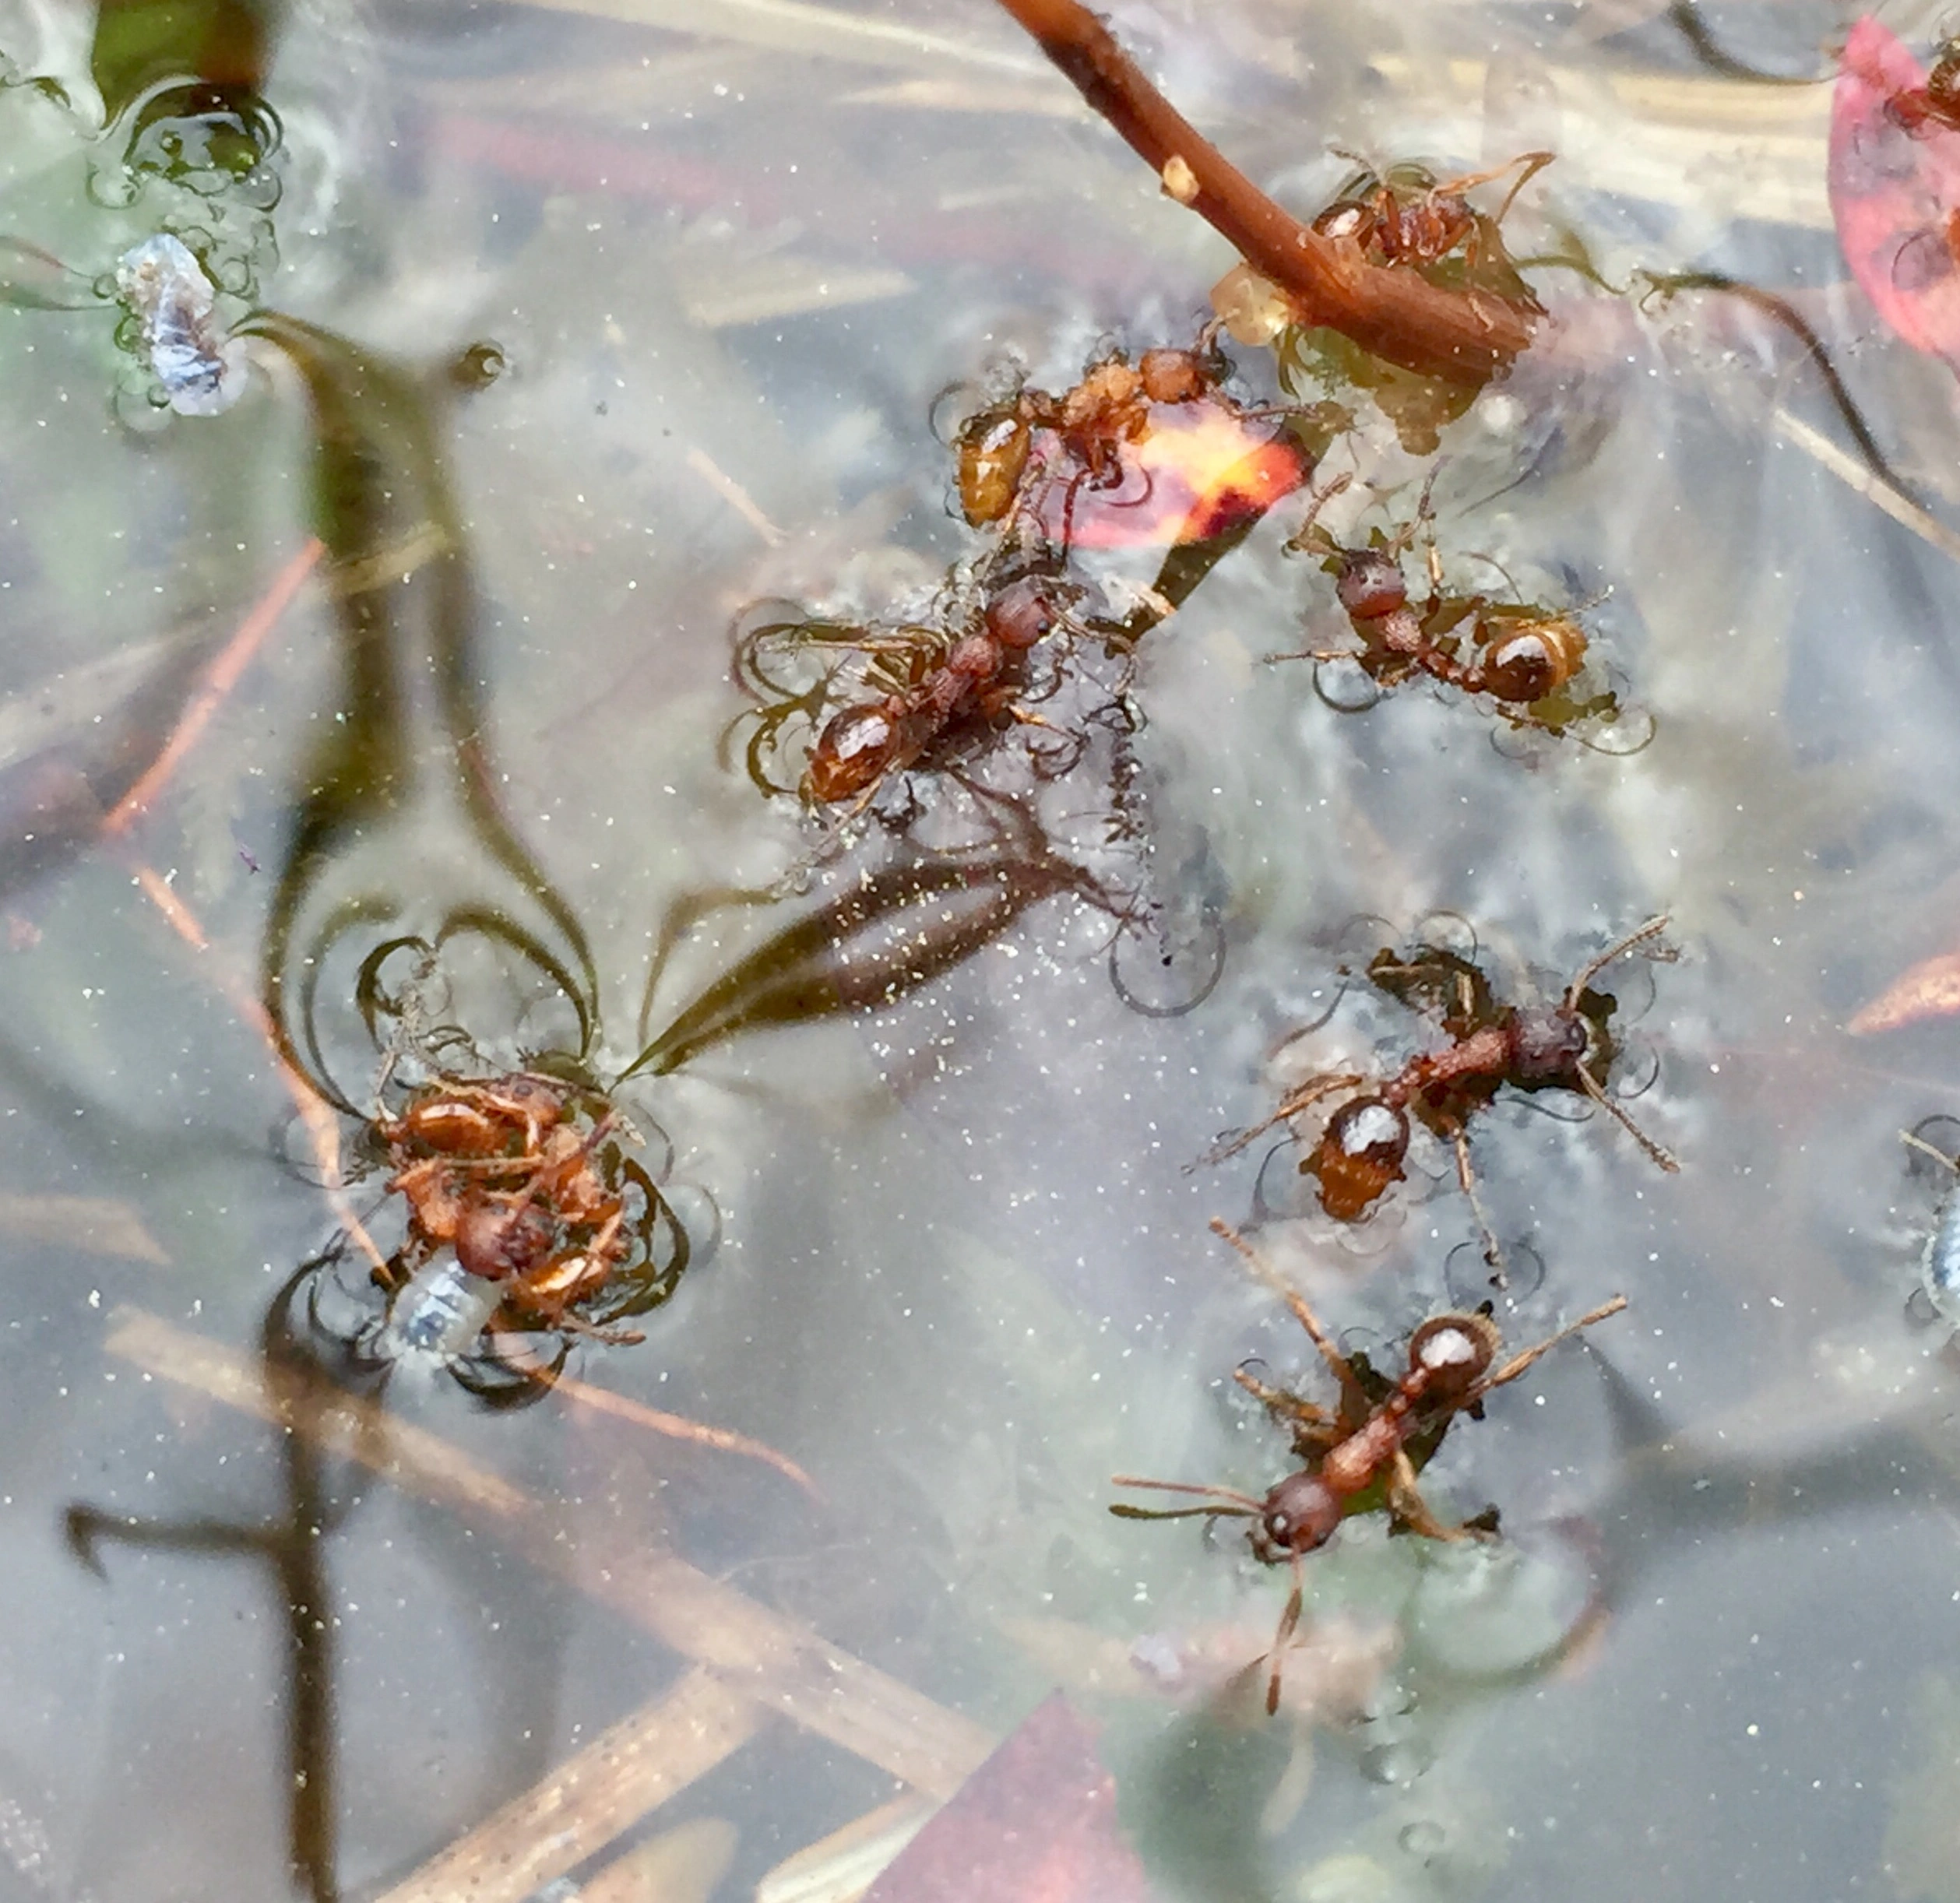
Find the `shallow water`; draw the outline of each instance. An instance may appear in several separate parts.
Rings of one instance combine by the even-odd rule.
[[[718,757],[745,604],[788,597],[844,617],[916,598],[961,546],[934,400],[1012,354],[1059,389],[1101,342],[1188,342],[1230,259],[983,4],[295,12],[279,26],[262,88],[284,128],[272,209],[221,192],[234,319],[257,323],[253,382],[228,413],[165,420],[87,290],[192,188],[90,180],[127,123],[104,135],[86,21],[13,9],[0,51],[58,83],[0,92],[5,227],[86,287],[1,311],[5,1437],[0,1895],[111,1899],[476,1894],[586,1880],[621,1848],[720,1818],[670,1845],[670,1891],[743,1897],[792,1855],[887,1802],[943,1799],[1057,1684],[1100,1726],[1126,1827],[1165,1897],[1948,1896],[1959,1620],[1955,1386],[1911,1296],[1943,1191],[1897,1134],[1956,1103],[1960,1029],[1844,1029],[1908,965],[1951,947],[1949,557],[1888,519],[1805,449],[1844,425],[1789,335],[1715,294],[1642,313],[1547,271],[1561,346],[1528,361],[1446,439],[1439,539],[1497,561],[1532,599],[1610,593],[1589,618],[1655,737],[1627,757],[1502,728],[1487,705],[1406,686],[1363,715],[1316,698],[1307,666],[1263,657],[1339,633],[1283,505],[1138,650],[1156,873],[1227,948],[1216,987],[1182,1015],[1131,1009],[1111,983],[1109,919],[1066,895],[889,1008],[711,1043],[620,1094],[673,1143],[677,1202],[720,1242],[626,1347],[582,1343],[581,1380],[779,1449],[819,1496],[565,1395],[490,1415],[435,1372],[403,1369],[357,1433],[318,1384],[261,1355],[268,1310],[341,1220],[318,1182],[251,1001],[315,999],[319,1068],[364,1109],[379,1065],[353,1011],[354,971],[375,939],[479,906],[514,922],[576,975],[589,966],[607,1074],[797,910],[847,888],[858,861],[833,859],[808,897],[713,912],[645,993],[657,933],[690,898],[771,887],[819,835]],[[1677,23],[1642,9],[1120,7],[1115,19],[1188,114],[1289,202],[1320,203],[1349,168],[1328,144],[1470,170],[1540,145],[1559,161],[1532,184],[1513,244],[1575,233],[1603,279],[1690,269],[1751,280],[1800,301],[1901,475],[1950,508],[1951,375],[1842,287],[1824,192],[1827,87],[1756,84],[1700,63]],[[1249,1356],[1311,1381],[1310,1348],[1206,1227],[1257,1219],[1262,1247],[1378,1357],[1424,1314],[1489,1292],[1447,1148],[1419,1137],[1410,1182],[1352,1231],[1311,1212],[1290,1152],[1188,1169],[1306,1068],[1401,1060],[1417,1025],[1336,968],[1436,922],[1515,994],[1565,976],[1663,912],[1680,961],[1608,974],[1630,1023],[1631,1111],[1683,1161],[1508,1098],[1476,1125],[1480,1191],[1515,1264],[1499,1317],[1515,1342],[1624,1290],[1631,1308],[1494,1396],[1427,1470],[1446,1511],[1501,1507],[1506,1540],[1488,1549],[1390,1539],[1364,1520],[1311,1561],[1281,1718],[1257,1711],[1285,1573],[1257,1566],[1229,1522],[1141,1526],[1112,1518],[1110,1476],[1217,1481],[1258,1494],[1286,1471],[1284,1441],[1229,1377]],[[413,1875],[599,1735],[666,1697],[701,1746],[608,1810],[512,1821],[473,1891]],[[174,724],[199,669],[313,533],[335,524],[331,589],[315,574],[147,811],[114,838],[102,824]],[[572,1016],[523,960],[456,978],[458,1014],[500,1064],[566,1038]],[[1785,75],[1846,23],[1814,9],[1734,9],[1707,22],[1734,58]],[[473,392],[445,368],[494,340],[505,374]],[[1047,811],[1096,823],[1086,773],[1048,789]],[[195,915],[194,950],[138,881],[153,874]]]

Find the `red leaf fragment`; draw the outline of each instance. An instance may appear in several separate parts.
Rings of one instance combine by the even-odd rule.
[[[1960,1014],[1960,952],[1938,955],[1912,965],[1877,998],[1861,1008],[1849,1022],[1846,1029],[1855,1036],[1883,1032],[1930,1018]]]
[[[1888,326],[1912,347],[1940,357],[1960,372],[1960,132],[1895,105],[1905,93],[1923,94],[1927,76],[1904,44],[1874,17],[1857,20],[1847,39],[1832,99],[1828,179],[1828,194],[1839,243],[1852,273]]]
[[[1158,1903],[1140,1862],[1124,1837],[1117,1819],[1115,1784],[1097,1755],[1094,1732],[1057,1692],[1037,1708],[932,1819],[868,1892],[863,1903]]]
[[[1040,493],[1036,511],[1043,535],[1056,544],[1091,550],[1170,546],[1203,541],[1261,515],[1307,481],[1311,462],[1290,434],[1262,433],[1224,403],[1152,405],[1149,432],[1122,447],[1120,482],[1107,488],[1096,488],[1085,480],[1054,480]]]

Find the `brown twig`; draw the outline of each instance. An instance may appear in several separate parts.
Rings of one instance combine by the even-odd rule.
[[[1527,346],[1539,313],[1492,294],[1443,289],[1409,269],[1371,266],[1354,241],[1326,237],[1292,216],[1259,189],[1180,114],[1120,46],[1103,23],[1077,0],[999,0],[1089,103],[1158,174],[1167,192],[1203,217],[1258,271],[1290,296],[1304,322],[1334,327],[1374,354],[1416,372],[1476,383],[1504,367]]]

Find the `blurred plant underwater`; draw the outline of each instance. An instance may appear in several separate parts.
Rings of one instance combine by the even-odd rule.
[[[429,372],[259,301],[276,262],[283,128],[247,72],[150,71],[146,44],[105,7],[95,63],[105,114],[88,195],[117,234],[91,276],[24,239],[6,241],[0,298],[36,310],[121,310],[114,336],[141,391],[125,421],[202,428],[269,374],[306,404],[313,569],[327,582],[340,675],[289,791],[290,839],[267,886],[256,985],[227,998],[277,1064],[337,1233],[283,1287],[268,1325],[267,1363],[372,1400],[399,1376],[435,1370],[492,1408],[536,1402],[587,1351],[632,1348],[716,1239],[712,1197],[670,1183],[675,1151],[644,1094],[730,1042],[841,1015],[885,1012],[955,972],[1040,906],[1070,907],[1101,931],[1117,997],[1143,1017],[1181,1017],[1213,994],[1228,957],[1226,927],[1138,761],[1151,709],[1139,656],[1266,517],[1291,502],[1302,616],[1349,639],[1265,656],[1311,661],[1319,698],[1349,714],[1425,684],[1453,721],[1484,725],[1522,776],[1561,741],[1630,755],[1655,733],[1579,601],[1462,592],[1436,547],[1448,434],[1525,352],[1556,350],[1561,320],[1526,274],[1585,259],[1515,258],[1503,227],[1550,153],[1451,178],[1416,162],[1359,167],[1310,219],[1285,213],[1195,132],[1075,0],[1002,0],[1161,178],[1240,252],[1191,342],[1098,350],[1066,390],[996,370],[943,417],[960,543],[938,579],[880,607],[764,600],[737,618],[731,674],[750,705],[721,729],[721,761],[798,828],[791,864],[770,882],[706,888],[674,899],[656,934],[632,1046],[608,1039],[606,973],[579,910],[507,808],[480,651],[485,622],[445,444],[446,406],[501,369],[494,343]],[[1427,937],[1373,952],[1359,983],[1421,1020],[1424,1049],[1311,1071],[1260,1121],[1220,1138],[1212,1162],[1279,1128],[1325,1216],[1359,1224],[1402,1182],[1416,1125],[1448,1145],[1497,1289],[1506,1259],[1479,1195],[1469,1135],[1500,1093],[1563,1092],[1607,1113],[1661,1171],[1676,1159],[1634,1122],[1611,1085],[1624,1033],[1619,999],[1593,981],[1622,957],[1672,959],[1659,916],[1600,949],[1545,1001],[1510,1001],[1472,955]],[[1496,1511],[1450,1523],[1427,1505],[1417,1479],[1454,1425],[1561,1342],[1624,1308],[1617,1296],[1506,1359],[1490,1303],[1429,1314],[1407,1335],[1404,1367],[1339,1345],[1303,1294],[1219,1224],[1304,1329],[1339,1391],[1329,1405],[1239,1367],[1233,1379],[1289,1435],[1299,1467],[1265,1492],[1128,1477],[1117,1484],[1195,1496],[1190,1506],[1112,1508],[1120,1518],[1244,1518],[1254,1558],[1293,1573],[1268,1658],[1270,1715],[1306,1600],[1302,1561],[1357,1515],[1444,1543],[1496,1537]],[[170,733],[135,769],[124,758],[10,878],[123,835],[237,679],[202,667],[163,681]],[[317,1898],[331,1894],[330,1823],[317,1796],[296,1813],[294,1866]],[[737,948],[675,1006],[657,1008],[671,954],[728,932]],[[1928,1299],[1954,1313],[1960,1195],[1948,1194],[1926,1256]],[[1901,137],[1950,124],[1954,55],[1899,106]],[[85,1558],[127,1529],[77,1507],[69,1532]],[[188,943],[202,928],[154,875],[146,888]],[[294,1594],[322,1588],[269,1535]],[[20,79],[50,111],[74,112],[61,90]],[[311,1470],[295,1479],[294,1525],[318,1489]],[[379,868],[384,840],[420,874]],[[1420,546],[1428,591],[1404,572]]]

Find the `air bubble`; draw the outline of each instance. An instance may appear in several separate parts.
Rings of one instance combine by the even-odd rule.
[[[1316,693],[1324,703],[1337,712],[1361,713],[1371,709],[1381,698],[1382,689],[1357,660],[1348,656],[1339,656],[1316,663],[1314,678]]]

